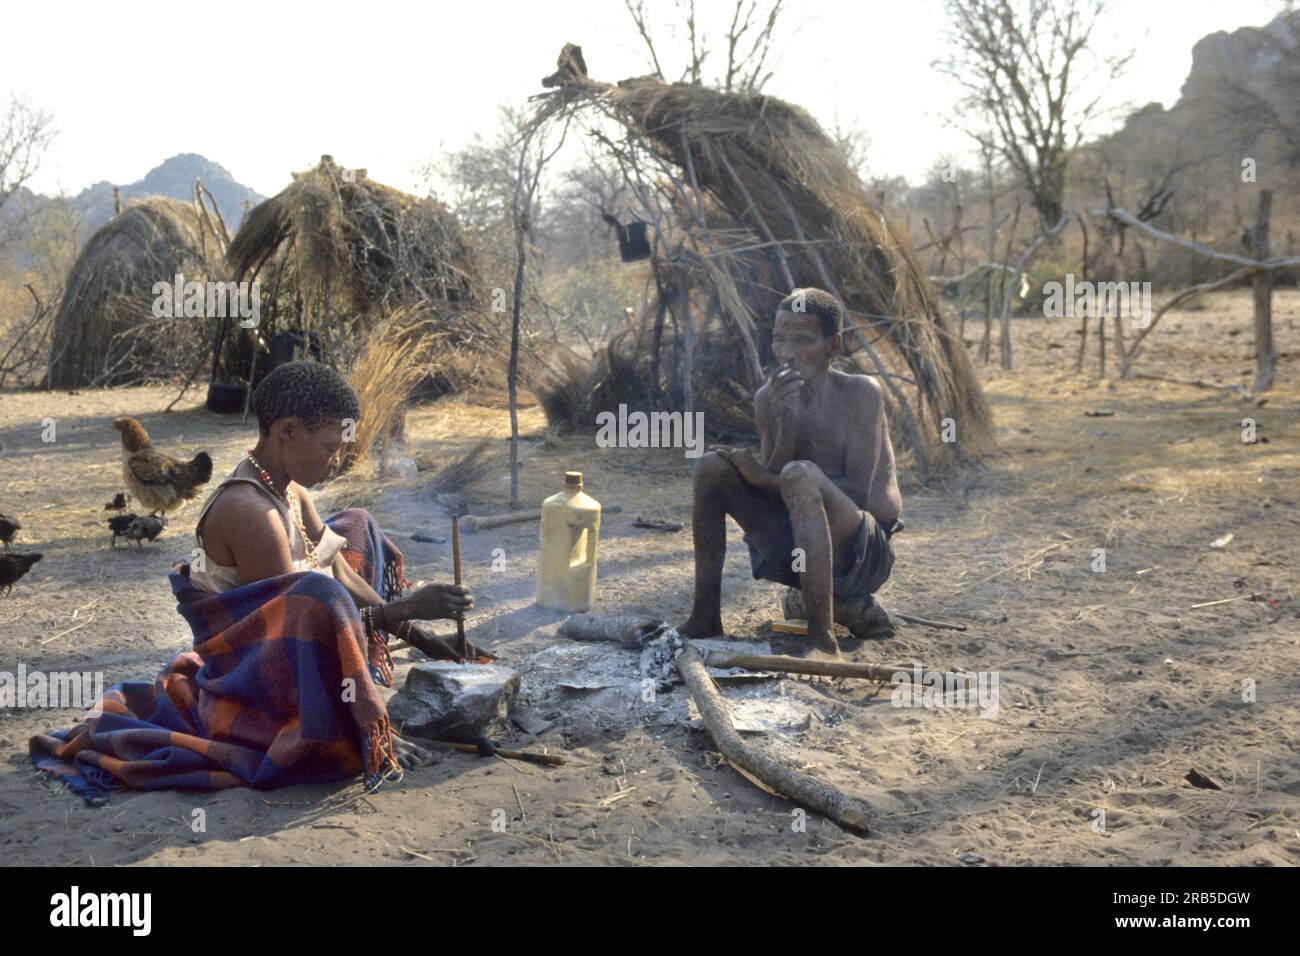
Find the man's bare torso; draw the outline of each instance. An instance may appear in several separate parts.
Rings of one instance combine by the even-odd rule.
[[[869,377],[832,370],[826,380],[826,387],[820,394],[810,395],[799,404],[794,429],[794,459],[812,461],[858,505],[883,523],[891,523],[901,513],[901,499],[896,480],[894,456],[883,405],[884,399],[880,385]],[[770,397],[771,385],[764,385],[755,396],[756,417],[766,450],[777,443],[778,422]]]

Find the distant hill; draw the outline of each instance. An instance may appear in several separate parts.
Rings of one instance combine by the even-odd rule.
[[[189,201],[196,178],[211,192],[232,235],[242,222],[244,202],[257,206],[265,197],[237,182],[224,167],[198,154],[182,153],[168,159],[134,183],[117,185],[104,180],[87,188],[69,200],[70,207],[81,215],[84,235],[88,237],[114,215],[113,188],[118,185],[123,201],[153,195],[160,195]]]
[[[1293,165],[1300,161],[1300,10],[1280,15],[1264,27],[1244,27],[1231,32],[1221,31],[1203,37],[1192,48],[1192,65],[1177,100],[1168,110],[1156,103],[1148,104],[1130,115],[1114,138],[1115,145],[1140,154],[1143,147],[1159,141],[1171,165],[1204,155],[1226,156],[1224,172],[1230,171],[1247,154],[1261,160],[1265,156]]]

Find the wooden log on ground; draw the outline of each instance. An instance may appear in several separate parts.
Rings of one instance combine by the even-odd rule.
[[[697,652],[688,644],[677,659],[677,667],[710,734],[726,759],[783,797],[825,816],[850,832],[864,836],[869,834],[868,817],[864,806],[831,786],[790,768],[745,743],[734,728],[724,700],[718,692]]]
[[[774,671],[836,677],[846,677],[891,682],[896,675],[902,675],[909,684],[918,673],[924,673],[924,669],[912,664],[901,664],[895,665],[809,659],[777,655],[759,655],[739,654],[713,651],[706,654],[706,666],[719,669],[740,668],[756,671]],[[966,683],[960,675],[944,672],[944,686],[957,686]]]
[[[484,530],[509,524],[540,520],[541,508],[496,515],[482,516],[469,515],[460,519],[460,528],[467,533]],[[607,514],[619,513],[623,508],[619,505],[612,505],[602,508],[602,515]]]
[[[656,618],[621,615],[614,616],[585,613],[576,613],[567,618],[558,629],[559,635],[575,641],[590,642],[612,642],[631,647],[641,647],[647,641],[653,639],[666,628],[666,623]]]

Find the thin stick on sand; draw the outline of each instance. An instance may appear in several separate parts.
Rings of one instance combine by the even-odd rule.
[[[784,765],[747,745],[736,731],[729,716],[725,702],[714,686],[697,652],[688,645],[677,658],[677,667],[713,739],[727,760],[780,795],[827,817],[849,832],[862,836],[869,834],[868,818],[865,807],[832,787]]]
[[[520,751],[506,748],[494,747],[491,755],[499,756],[503,758],[553,766],[560,766],[565,764],[565,760],[561,755],[526,751]],[[474,744],[442,740],[431,740],[432,743],[450,747],[458,751],[468,753],[482,753],[478,746]]]
[[[956,623],[928,619],[896,611],[892,611],[892,615],[904,621],[931,628],[944,630],[967,631],[967,625]]]

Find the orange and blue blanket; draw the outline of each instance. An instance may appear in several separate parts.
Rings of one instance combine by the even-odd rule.
[[[399,775],[386,708],[374,685],[391,683],[392,663],[384,640],[367,641],[355,601],[337,580],[316,572],[296,572],[213,594],[191,586],[186,565],[169,576],[179,611],[193,630],[193,648],[178,655],[152,682],[129,681],[112,686],[83,722],[68,730],[32,737],[28,747],[37,768],[61,780],[92,805],[106,803],[109,789],[180,789],[213,790],[239,786],[262,788],[345,779],[362,774],[368,790]],[[347,540],[344,558],[388,600],[405,586],[402,554],[388,541],[367,511],[352,509],[331,517],[327,523]]]

